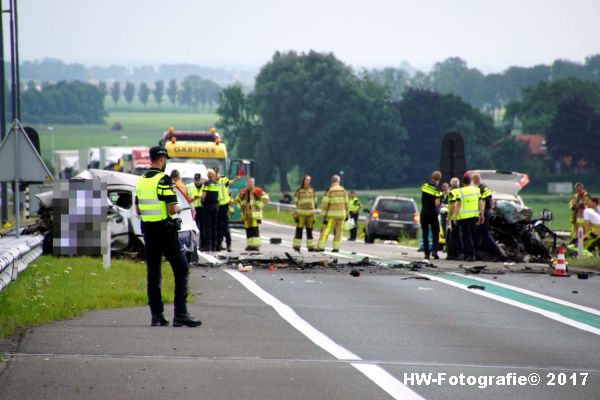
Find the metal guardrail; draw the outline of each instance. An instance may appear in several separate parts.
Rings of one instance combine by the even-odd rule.
[[[39,257],[42,253],[43,235],[36,235],[32,236],[22,236],[19,238],[11,237],[7,237],[0,239],[0,292],[13,281],[17,279],[18,274],[27,268],[29,264]]]
[[[276,202],[270,201],[267,206],[271,207],[276,208],[277,212],[279,213],[282,209],[292,211],[296,209],[296,208],[295,204],[291,204]],[[359,214],[359,220],[361,221],[365,221],[367,217],[363,214]],[[316,214],[320,216],[321,212],[320,208],[316,208]]]

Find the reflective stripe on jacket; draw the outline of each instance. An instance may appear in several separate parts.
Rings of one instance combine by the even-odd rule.
[[[348,203],[346,191],[341,185],[335,184],[326,192],[323,198],[321,208],[321,215],[325,218],[339,218],[344,219],[348,217]]]
[[[217,183],[219,187],[219,205],[226,205],[230,203],[231,199],[228,189],[229,184],[229,180],[226,176],[222,176],[218,178]]]
[[[158,173],[149,179],[145,175],[141,176],[136,186],[136,193],[142,222],[156,222],[164,220],[168,218],[167,206],[165,202],[158,199],[158,195],[167,195],[174,194],[173,189],[165,185],[159,185],[159,181],[166,175],[163,173]]]
[[[472,186],[466,186],[458,189],[458,195],[459,197],[455,200],[460,201],[460,209],[457,218],[459,220],[470,218],[476,218],[480,216],[479,209],[480,192],[479,188]]]
[[[262,209],[269,201],[269,195],[260,188],[254,188],[253,190],[241,189],[236,197],[235,201],[239,206],[241,212],[242,218],[245,222],[248,222],[262,219]]]
[[[359,213],[362,206],[362,204],[358,198],[356,197],[353,198],[348,200],[348,208],[349,212],[354,213]]]
[[[307,216],[314,215],[316,211],[316,193],[312,187],[306,189],[302,188],[298,190],[295,194],[296,214],[300,216]]]
[[[193,181],[192,183],[188,184],[186,188],[187,188],[187,194],[190,199],[191,201],[191,205],[196,208],[202,206],[201,198],[203,190],[203,186],[197,187]],[[199,197],[195,200],[191,200],[192,199],[197,196]]]

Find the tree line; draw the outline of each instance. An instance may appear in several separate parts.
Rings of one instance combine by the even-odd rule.
[[[561,79],[572,78],[600,83],[600,55],[593,55],[586,58],[582,64],[566,60],[556,60],[550,65],[538,65],[530,67],[521,67],[513,66],[500,73],[485,74],[476,68],[470,68],[465,60],[457,57],[449,58],[435,64],[429,74],[419,71],[412,74],[400,68],[388,68],[372,70],[367,73],[376,81],[390,87],[392,99],[400,100],[406,88],[411,87],[431,90],[445,94],[455,94],[475,107],[485,111],[505,105],[511,102],[520,100],[523,89],[534,86],[541,82],[548,82]]]
[[[20,71],[22,81],[32,80],[36,82],[56,82],[64,80],[76,80],[92,82],[103,81],[117,81],[124,82],[129,81],[134,83],[151,82],[159,80],[166,81],[173,79],[180,81],[191,75],[198,75],[224,85],[239,81],[247,84],[251,84],[256,73],[254,69],[225,70],[227,69],[188,64],[162,64],[158,66],[146,65],[128,67],[120,65],[98,66],[86,66],[80,63],[66,63],[56,58],[45,58],[41,60],[22,61]]]
[[[187,77],[179,84],[173,79],[169,81],[167,87],[162,80],[155,81],[152,88],[145,82],[140,83],[137,87],[133,82],[127,82],[121,87],[121,82],[115,81],[108,89],[105,82],[98,83],[102,91],[109,95],[115,106],[122,97],[130,106],[136,95],[141,103],[146,106],[151,96],[160,107],[166,97],[172,106],[178,105],[187,106],[196,111],[200,105],[206,107],[216,104],[219,100],[220,86],[211,80],[205,79],[197,75],[192,75]]]
[[[175,80],[171,80],[166,88],[163,81],[155,81],[152,87],[143,82],[137,86],[133,83],[127,81],[122,89],[120,82],[114,82],[109,89],[105,82],[100,82],[96,85],[80,81],[61,81],[55,84],[44,82],[38,84],[31,80],[21,89],[21,99],[24,121],[31,123],[97,124],[103,123],[106,115],[104,104],[105,97],[109,96],[116,105],[122,97],[130,106],[136,95],[141,103],[145,106],[148,102],[151,95],[159,106],[165,100],[165,96],[172,105],[176,104],[190,107],[195,113],[199,106],[214,106],[219,100],[220,86],[213,82],[196,75],[186,77],[179,86]]]
[[[311,52],[305,54],[293,52],[278,53],[259,71],[253,91],[246,94],[241,86],[234,85],[222,90],[217,111],[220,117],[217,125],[234,154],[241,157],[253,158],[257,161],[259,178],[266,181],[278,180],[282,190],[289,190],[288,173],[296,169],[302,174],[311,174],[316,186],[324,187],[333,173],[343,173],[344,182],[351,188],[377,188],[394,187],[426,180],[433,169],[439,168],[440,144],[442,136],[449,131],[459,131],[465,139],[467,166],[471,168],[499,168],[513,170],[548,172],[554,161],[531,157],[527,145],[517,141],[510,134],[513,119],[550,122],[543,126],[551,156],[561,159],[572,155],[575,164],[584,162],[589,168],[597,167],[590,154],[596,150],[600,135],[595,100],[586,103],[589,107],[581,107],[582,98],[595,99],[600,93],[599,84],[575,79],[542,82],[524,91],[521,100],[508,105],[504,126],[495,127],[491,118],[455,94],[438,92],[428,88],[406,86],[398,97],[394,95],[394,87],[382,83],[369,72],[355,73],[332,54]],[[565,86],[574,88],[571,96],[563,96]],[[577,126],[577,143],[572,143],[572,129]],[[577,108],[577,124],[568,116]],[[588,147],[587,154],[576,151]]]
[[[62,81],[55,84],[45,84],[39,87],[33,82],[29,82],[21,93],[22,120],[26,123],[36,123],[93,124],[104,123],[104,118],[106,114],[104,107],[104,99],[105,95],[100,88],[91,84],[79,81]]]

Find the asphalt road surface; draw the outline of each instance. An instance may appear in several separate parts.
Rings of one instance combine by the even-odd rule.
[[[292,253],[291,248],[293,229],[265,222],[262,228],[264,242],[261,255],[244,254],[243,232],[234,231],[234,261],[203,254],[204,261],[214,266],[191,268],[191,289],[196,298],[189,310],[203,321],[202,328],[150,328],[147,308],[137,308],[91,312],[79,318],[30,329],[22,336],[5,345],[7,361],[0,368],[0,399],[444,399],[598,399],[600,391],[600,276],[583,279],[550,277],[546,266],[436,261],[432,267],[409,263],[423,258],[416,250],[389,244],[344,243],[341,253]],[[285,251],[307,266],[303,269],[277,260],[258,265],[255,260],[286,259]],[[310,262],[337,260],[337,265],[308,268]],[[368,257],[378,266],[346,266]],[[238,273],[237,264],[255,264],[252,273]],[[486,265],[481,274],[464,274],[467,267]],[[282,244],[269,244],[269,238],[282,238]],[[357,278],[349,274],[353,269],[361,273]]]

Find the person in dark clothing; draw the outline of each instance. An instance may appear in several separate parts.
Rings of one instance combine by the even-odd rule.
[[[210,169],[207,172],[208,180],[204,185],[202,197],[203,221],[204,232],[206,237],[205,246],[202,250],[205,251],[218,251],[218,244],[217,229],[218,219],[219,197],[219,186],[216,180],[217,176],[214,170]]]
[[[456,221],[452,220],[453,230],[456,225],[460,232],[465,261],[475,261],[475,255],[474,240],[476,233],[477,224],[482,222],[483,216],[480,212],[480,193],[479,188],[472,186],[470,177],[468,174],[462,177],[462,186],[456,190],[457,197],[455,198],[453,215],[456,215]]]
[[[456,220],[457,215],[453,212],[454,208],[454,203],[458,195],[458,190],[460,182],[457,177],[453,177],[450,181],[450,190],[448,194],[448,220],[447,224],[449,233],[447,240],[447,260],[458,260],[463,258],[463,250],[459,227],[451,222]]]
[[[430,255],[435,259],[439,259],[437,252],[438,248],[439,234],[438,208],[440,205],[442,194],[438,188],[441,178],[441,171],[434,171],[431,176],[431,180],[423,184],[421,188],[421,197],[422,208],[420,216],[420,220],[422,232],[423,247],[425,255],[425,259],[429,259]],[[429,234],[430,228],[432,233],[432,244],[430,249],[429,245]]]
[[[164,316],[164,305],[162,300],[161,289],[162,280],[161,269],[162,257],[165,256],[171,265],[175,282],[174,311],[173,326],[181,326],[196,327],[201,325],[201,321],[193,319],[188,313],[187,305],[189,267],[178,236],[179,227],[170,215],[177,214],[180,210],[171,178],[164,173],[167,156],[167,152],[163,147],[155,146],[150,149],[151,168],[139,179],[136,185],[136,210],[142,221],[141,226],[144,238],[147,269],[147,292],[151,314],[151,326],[166,326],[170,323]]]
[[[483,220],[478,226],[477,224],[475,246],[476,250],[485,252],[491,254],[493,261],[505,261],[507,258],[503,251],[499,247],[490,232],[490,223],[492,215],[492,193],[489,187],[481,182],[481,177],[479,173],[472,173],[471,178],[474,186],[478,187],[480,191],[480,211],[483,216]]]

